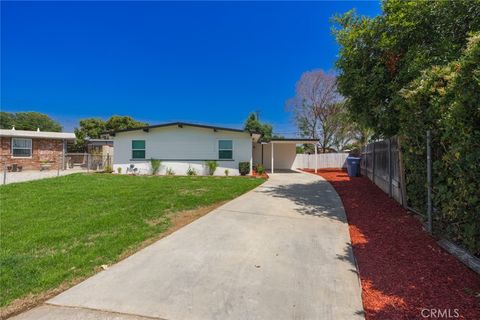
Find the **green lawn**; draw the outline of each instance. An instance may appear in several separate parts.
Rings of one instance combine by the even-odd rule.
[[[25,297],[29,293],[37,293],[56,287],[65,281],[92,274],[100,265],[113,263],[123,252],[136,248],[145,240],[160,234],[168,228],[170,223],[167,213],[197,208],[233,198],[261,184],[264,180],[240,177],[149,177],[103,174],[76,174],[62,177],[1,186],[0,195],[1,232],[0,237],[0,306],[7,306],[13,299]]]

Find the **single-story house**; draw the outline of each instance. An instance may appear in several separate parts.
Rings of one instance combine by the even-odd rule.
[[[116,173],[119,169],[123,173],[136,172],[142,174],[147,174],[151,172],[150,159],[157,159],[161,161],[160,174],[165,174],[169,169],[178,175],[184,175],[190,167],[200,175],[208,173],[204,162],[211,160],[217,161],[218,165],[215,175],[223,175],[227,168],[230,175],[239,175],[239,162],[246,162],[250,163],[250,172],[254,164],[262,164],[272,172],[276,169],[293,169],[297,144],[311,143],[316,144],[318,140],[308,139],[273,139],[268,143],[259,143],[260,134],[239,129],[180,122],[175,122],[129,129],[119,130],[110,133],[114,143],[113,169]]]
[[[17,130],[13,127],[12,129],[0,129],[0,143],[1,153],[0,155],[2,166],[1,170],[4,170],[4,166],[16,168],[20,167],[24,170],[39,170],[42,163],[49,163],[53,169],[64,166],[64,157],[67,142],[75,141],[76,138],[74,133],[37,131]]]

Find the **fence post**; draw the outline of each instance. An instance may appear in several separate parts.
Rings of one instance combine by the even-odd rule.
[[[375,185],[375,168],[376,164],[375,153],[375,147],[376,143],[374,140],[373,144],[372,157],[372,181]]]
[[[89,173],[90,165],[90,155],[86,153],[85,156],[86,154],[87,160],[87,173]]]
[[[65,170],[65,156],[66,146],[66,142],[63,138],[62,143],[62,162],[61,160],[62,166],[62,171]]]
[[[389,196],[392,197],[392,164],[391,145],[391,138],[388,138],[388,165],[389,183]]]
[[[7,165],[5,162],[4,166],[3,181],[4,186],[6,184],[7,172]]]
[[[366,143],[362,148],[361,158],[363,159],[363,171],[365,172],[361,172],[362,175],[366,175],[366,167],[367,163],[366,156]]]
[[[428,226],[428,230],[431,234],[432,232],[432,171],[431,148],[431,134],[430,130],[427,130],[426,136],[427,140],[426,142],[427,154],[427,210]]]
[[[401,136],[397,136],[396,141],[397,139],[397,148],[399,163],[399,170],[400,186],[402,201],[402,206],[406,209],[408,208],[407,201],[406,183],[405,168],[403,157],[402,149],[401,147],[402,143],[402,139]]]
[[[364,148],[365,164],[365,174],[367,178],[369,178],[368,173],[368,144],[365,144]]]

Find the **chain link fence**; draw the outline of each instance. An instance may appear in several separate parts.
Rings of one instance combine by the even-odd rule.
[[[101,172],[105,171],[112,172],[113,161],[112,157],[109,155],[82,153],[66,153],[65,156],[65,170],[72,170],[70,169],[83,170],[88,172],[92,171]]]
[[[439,133],[432,131],[425,131],[401,139],[397,137],[373,142],[363,147],[361,151],[361,173],[408,210],[421,217],[426,229],[431,233],[440,238],[439,245],[454,255],[461,261],[474,270],[480,273],[480,253],[474,245],[466,246],[467,240],[475,241],[475,223],[468,222],[471,216],[478,217],[478,211],[472,206],[463,205],[464,200],[457,201],[455,215],[447,211],[444,206],[457,199],[452,199],[453,189],[457,184],[464,183],[460,179],[467,180],[466,176],[450,170],[445,170],[445,159],[446,147],[441,143]],[[466,169],[466,161],[458,151],[450,165]],[[462,196],[474,199],[480,194],[476,188],[464,189]],[[400,146],[404,147],[403,153]]]
[[[409,138],[408,143],[411,149],[402,154],[400,144],[400,138],[396,136],[388,139],[373,142],[363,147],[361,151],[361,174],[367,177],[386,193],[387,193],[405,208],[420,216],[426,222],[428,231],[433,232],[433,221],[437,212],[433,204],[433,200],[435,196],[435,190],[433,180],[433,161],[440,158],[439,154],[438,145],[435,139],[435,134],[428,131],[421,135],[416,136],[415,139]]]
[[[6,156],[1,156],[1,183],[5,184],[35,180],[71,174],[81,172],[112,172],[113,158],[109,155],[82,153],[66,153],[56,156],[51,156],[47,159],[41,160],[35,157],[25,158]]]

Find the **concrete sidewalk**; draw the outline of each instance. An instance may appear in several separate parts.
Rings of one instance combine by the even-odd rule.
[[[332,187],[320,177],[303,173],[273,174],[268,181],[258,188],[228,203],[180,230],[48,301],[46,305],[16,317],[16,319],[142,319],[146,318],[175,320],[190,319],[363,319],[361,290],[352,253],[345,215],[341,201]]]
[[[58,176],[62,176],[77,173],[84,173],[88,171],[80,169],[70,169],[68,170],[59,170],[61,171],[53,170],[40,171],[38,170],[28,170],[20,172],[9,172],[1,171],[0,174],[1,180],[0,184],[7,184],[23,182],[43,179],[50,178],[54,178]]]

